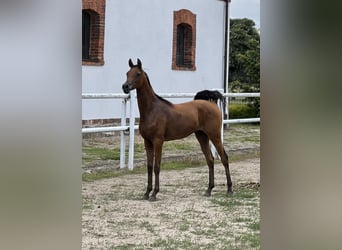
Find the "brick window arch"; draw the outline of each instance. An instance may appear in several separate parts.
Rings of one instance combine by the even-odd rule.
[[[195,62],[196,42],[196,15],[191,12],[191,11],[184,9],[178,11],[174,11],[173,36],[172,68],[174,70],[196,70]]]
[[[82,65],[88,65],[99,66],[104,65],[104,40],[105,6],[105,0],[83,0],[82,19]]]

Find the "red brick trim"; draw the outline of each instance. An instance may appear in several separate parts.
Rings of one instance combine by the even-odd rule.
[[[100,66],[104,64],[104,42],[105,18],[105,14],[106,0],[82,0],[82,11],[88,11],[91,15],[91,25],[90,48],[90,52],[89,50],[90,59],[82,60],[82,65]]]
[[[195,59],[196,49],[196,15],[190,11],[186,9],[181,9],[173,12],[174,16],[173,21],[173,34],[172,57],[172,70],[184,70],[195,71],[196,69]],[[177,45],[177,29],[178,25],[183,25],[181,24],[185,25],[191,29],[190,35],[192,36],[190,40],[190,44],[186,44],[185,58],[188,61],[187,66],[181,66],[177,65],[176,61]]]
[[[121,118],[109,118],[105,119],[98,119],[82,120],[82,126],[83,128],[94,127],[114,126],[120,126],[121,124]],[[135,118],[136,125],[138,122],[139,124],[140,118]],[[129,125],[129,118],[126,118],[126,125]]]
[[[116,118],[109,118],[107,119],[98,119],[86,120],[82,120],[82,126],[85,127],[103,126],[109,125],[112,126],[115,124],[120,124],[120,119]]]

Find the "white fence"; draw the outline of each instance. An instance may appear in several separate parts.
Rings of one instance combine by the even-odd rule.
[[[82,94],[82,99],[122,99],[121,116],[121,125],[119,126],[104,127],[82,128],[82,133],[110,132],[116,131],[120,131],[120,168],[124,168],[126,161],[125,157],[126,147],[126,136],[124,131],[129,131],[129,142],[128,163],[128,167],[131,171],[133,169],[134,159],[134,140],[135,130],[138,129],[139,125],[135,125],[135,119],[134,108],[136,101],[136,91],[131,91],[130,94],[102,93],[92,94],[90,93],[86,94]],[[229,119],[229,114],[228,115],[228,119],[223,120],[222,129],[222,137],[223,135],[223,124],[238,123],[245,123],[260,122],[260,118]],[[193,98],[197,93],[165,93],[163,94],[157,94],[164,98]],[[260,97],[260,93],[224,93],[223,95],[227,100],[229,96],[230,97]],[[126,121],[127,116],[126,112],[128,103],[129,101],[130,112],[129,117],[129,123],[127,126]],[[226,102],[228,107],[229,103]],[[215,150],[212,148],[213,152]]]

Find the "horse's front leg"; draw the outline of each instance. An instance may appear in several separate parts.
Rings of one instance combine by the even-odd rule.
[[[151,201],[156,201],[156,196],[159,191],[159,180],[160,166],[161,162],[162,150],[163,140],[158,140],[155,140],[153,144],[155,155],[154,171],[155,177],[155,184],[153,192],[150,198],[148,199]]]
[[[149,194],[152,190],[152,180],[153,164],[154,152],[153,145],[150,141],[145,139],[144,141],[146,153],[147,155],[147,164],[148,182],[146,192],[144,195],[144,199],[148,200],[149,198]]]

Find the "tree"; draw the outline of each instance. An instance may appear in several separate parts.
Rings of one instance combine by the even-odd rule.
[[[260,82],[260,36],[257,30],[256,30],[254,21],[250,19],[245,18],[241,19],[231,19],[230,24],[230,51],[229,78],[229,82],[237,81],[241,83],[246,83],[249,85],[255,85],[259,86]]]
[[[260,92],[260,36],[257,30],[256,30],[254,21],[250,19],[244,18],[242,19],[231,19],[230,24],[230,49],[229,80],[232,92]],[[260,117],[260,98],[246,98],[248,103],[247,105],[250,109],[253,117]]]

